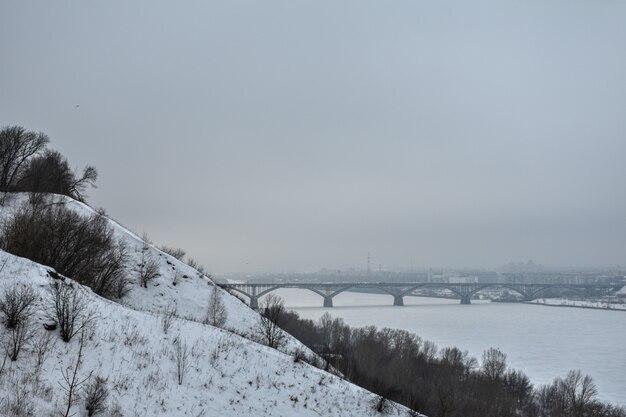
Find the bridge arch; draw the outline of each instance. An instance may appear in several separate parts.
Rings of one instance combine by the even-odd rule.
[[[539,298],[539,294],[547,291],[553,289],[565,289],[573,291],[581,295],[586,295],[586,288],[581,288],[566,284],[554,284],[546,287],[542,287],[530,293],[528,299],[530,301]]]
[[[518,294],[525,300],[529,300],[529,294],[520,289],[505,283],[499,284],[501,283],[490,284],[482,285],[470,292],[470,297],[475,295],[479,293],[484,290],[494,288],[505,288],[514,292]]]
[[[383,287],[378,284],[374,283],[370,284],[366,283],[351,283],[338,287],[330,287],[327,293],[325,294],[316,290],[312,288],[309,288],[310,290],[315,292],[324,297],[324,307],[333,307],[333,298],[338,295],[351,289],[358,288],[376,288],[394,297],[394,301],[397,294],[393,292],[387,288]],[[330,288],[334,288],[334,291],[331,291]]]
[[[405,291],[400,287],[389,286],[384,283],[355,283],[352,285],[347,285],[334,292],[331,297],[333,297],[351,289],[356,288],[367,288],[380,290],[380,291],[393,297],[394,301],[393,306],[404,306],[403,298]]]
[[[442,289],[450,291],[454,295],[460,299],[462,304],[469,304],[472,293],[465,291],[461,291],[452,284],[443,282],[440,283],[420,283],[412,286],[408,288],[401,293],[402,296],[406,296],[416,290],[421,289]]]

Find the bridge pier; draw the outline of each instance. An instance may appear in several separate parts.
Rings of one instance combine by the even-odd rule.
[[[331,296],[324,296],[324,300],[323,307],[332,308],[333,306],[333,300],[332,302],[333,297]]]
[[[460,303],[463,305],[470,305],[471,303],[471,296],[467,295],[465,295],[461,297],[461,299]]]
[[[404,306],[403,300],[403,296],[401,295],[394,295],[394,306]]]
[[[252,296],[250,296],[250,302],[249,307],[254,310],[257,311],[259,310],[258,297]]]

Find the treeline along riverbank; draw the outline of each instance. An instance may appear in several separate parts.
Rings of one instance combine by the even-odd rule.
[[[334,318],[326,312],[318,321],[302,318],[295,312],[286,310],[282,301],[278,298],[270,305],[265,305],[261,312],[266,314],[270,311],[277,324],[324,358],[348,379],[380,395],[382,399],[393,400],[432,417],[626,417],[625,409],[600,401],[597,396],[598,391],[591,377],[574,370],[546,385],[534,386],[522,371],[508,368],[505,354],[497,349],[489,349],[484,352],[480,361],[457,348],[438,349],[434,344],[408,331],[370,326],[359,328],[350,327],[340,318]]]

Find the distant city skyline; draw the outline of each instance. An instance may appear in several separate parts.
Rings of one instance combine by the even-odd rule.
[[[365,267],[368,250],[374,265],[405,267],[493,268],[530,259],[547,267],[609,267],[626,264],[626,193],[624,189],[626,144],[626,3],[559,0],[550,3],[525,1],[423,2],[324,1],[311,3],[286,1],[188,2],[176,5],[162,1],[40,2],[3,2],[0,6],[0,126],[17,124],[49,134],[52,147],[65,154],[74,166],[95,165],[100,173],[97,189],[89,191],[89,202],[138,233],[147,232],[155,243],[182,248],[213,272],[313,271],[325,268]]]

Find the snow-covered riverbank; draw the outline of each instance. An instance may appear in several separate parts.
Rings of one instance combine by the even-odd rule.
[[[527,303],[529,304],[533,304],[556,307],[574,307],[579,308],[600,309],[607,310],[626,311],[626,304],[622,303],[613,303],[596,301],[574,300],[555,298],[547,298],[545,299],[537,299]]]

